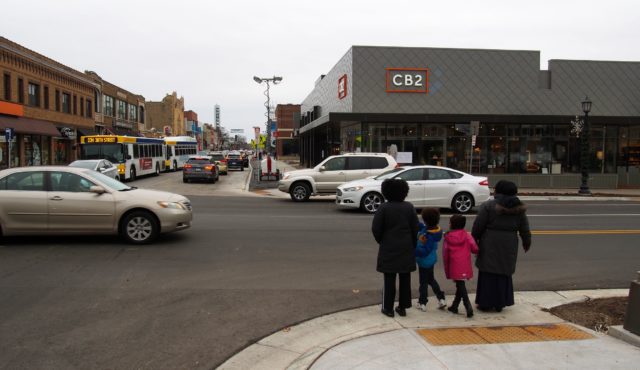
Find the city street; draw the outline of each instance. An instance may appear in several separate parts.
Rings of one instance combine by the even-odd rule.
[[[379,302],[382,277],[375,270],[377,248],[370,231],[372,215],[336,209],[331,197],[315,197],[305,203],[294,203],[286,196],[269,196],[244,191],[250,170],[230,172],[216,183],[182,183],[181,172],[140,179],[130,185],[180,193],[190,197],[195,212],[191,229],[161,236],[154,244],[140,247],[124,244],[115,236],[3,238],[0,243],[0,367],[14,369],[126,368],[159,369],[212,369],[243,348],[276,331],[320,315]],[[563,201],[539,200],[527,202],[534,244],[528,254],[521,253],[514,280],[515,290],[547,290],[627,287],[637,271],[640,258],[640,203],[629,201]],[[441,264],[436,266],[436,276],[447,293],[453,294],[454,285],[445,280]],[[451,212],[444,210],[441,225],[446,229]],[[417,273],[412,276],[412,287],[417,291]],[[475,217],[468,215],[467,230]],[[475,280],[467,285],[475,290]]]

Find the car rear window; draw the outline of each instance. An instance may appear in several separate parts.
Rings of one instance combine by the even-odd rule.
[[[212,160],[223,160],[224,158],[224,156],[222,155],[211,155]]]
[[[240,155],[234,154],[230,154],[229,153],[228,158],[233,159],[239,159],[240,157]]]
[[[206,159],[189,159],[187,162],[187,163],[192,164],[210,164],[211,162],[210,160]]]

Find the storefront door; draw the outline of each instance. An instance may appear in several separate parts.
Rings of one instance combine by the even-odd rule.
[[[422,141],[423,151],[423,163],[431,165],[445,166],[444,148],[445,144],[444,139],[428,139]]]

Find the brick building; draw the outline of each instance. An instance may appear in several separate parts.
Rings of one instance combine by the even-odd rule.
[[[275,117],[277,124],[276,130],[274,133],[276,140],[276,154],[278,158],[299,155],[299,150],[298,139],[294,135],[294,130],[299,127],[300,112],[301,106],[297,104],[280,104],[276,106]]]
[[[162,101],[158,102],[147,101],[145,104],[146,108],[146,125],[147,129],[154,128],[156,131],[161,132],[166,136],[182,136],[186,135],[184,115],[184,97],[178,98],[176,91],[171,94],[167,94]]]
[[[113,134],[131,136],[136,136],[145,131],[145,98],[141,95],[134,94],[122,88],[102,79],[98,74],[92,71],[85,71],[86,75],[99,85],[98,103],[96,107],[95,119],[96,133],[103,134]]]
[[[0,135],[0,168],[19,166],[50,164],[65,164],[77,158],[76,149],[79,139],[78,130],[93,130],[96,98],[99,92],[98,85],[84,74],[0,36],[0,129],[3,135]],[[11,145],[5,140],[4,129],[12,129],[15,134],[11,140]]]

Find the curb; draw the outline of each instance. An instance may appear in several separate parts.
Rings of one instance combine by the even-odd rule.
[[[462,316],[443,313],[435,307],[435,301],[429,303],[428,313],[414,313],[401,318],[389,318],[380,314],[378,305],[368,306],[314,318],[291,327],[284,328],[258,341],[254,344],[237,353],[222,364],[218,369],[223,370],[248,369],[309,369],[327,350],[346,342],[363,337],[403,329],[458,327],[485,327],[511,325],[520,325],[564,323],[565,321],[547,312],[549,308],[564,304],[583,301],[589,298],[602,298],[628,295],[628,289],[605,289],[601,290],[516,292],[515,297],[516,305],[500,314],[479,312],[471,319],[467,319]]]

